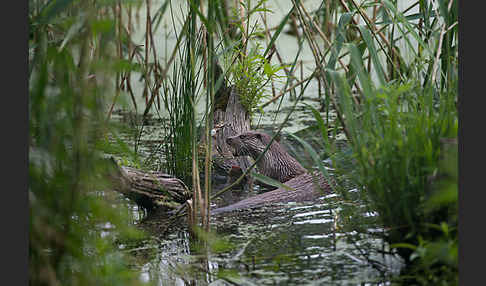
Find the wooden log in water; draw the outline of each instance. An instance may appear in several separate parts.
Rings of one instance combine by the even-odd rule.
[[[190,192],[184,183],[180,180],[170,175],[161,172],[153,171],[145,171],[129,167],[119,166],[113,158],[111,158],[113,169],[110,175],[110,179],[113,185],[113,189],[123,194],[145,209],[150,210],[163,206],[170,208],[174,208],[185,201],[190,198]]]

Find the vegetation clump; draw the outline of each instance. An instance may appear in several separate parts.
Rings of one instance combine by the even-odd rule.
[[[364,198],[370,209],[377,212],[382,225],[387,231],[384,238],[404,260],[406,265],[403,271],[405,282],[428,284],[444,279],[452,283],[457,283],[457,181],[452,180],[457,177],[457,169],[451,164],[444,172],[444,158],[457,162],[457,153],[451,152],[444,143],[457,140],[458,119],[456,105],[457,96],[454,82],[449,83],[450,89],[439,90],[430,86],[424,87],[413,80],[404,84],[389,84],[376,89],[368,76],[362,75],[361,81],[368,89],[360,103],[353,103],[349,85],[344,78],[334,73],[330,73],[338,89],[338,98],[340,111],[343,115],[355,169],[352,173],[352,180],[364,191]],[[449,177],[449,185],[439,184],[443,176]],[[431,253],[440,255],[431,261]]]
[[[29,150],[29,186],[28,190],[29,218],[29,249],[28,268],[30,285],[109,285],[120,284],[141,285],[138,273],[129,267],[125,254],[120,251],[117,241],[143,239],[144,235],[130,224],[129,211],[117,200],[117,207],[112,207],[106,192],[110,187],[107,177],[111,169],[107,161],[103,158],[100,146],[103,146],[105,130],[110,128],[105,121],[105,97],[108,87],[102,79],[116,73],[117,60],[112,57],[110,42],[115,26],[113,18],[101,12],[108,7],[98,3],[83,1],[28,1],[32,4],[29,16],[29,55]],[[101,68],[100,61],[107,65]]]
[[[257,109],[263,114],[263,110],[258,108],[258,106],[264,98],[269,98],[269,94],[265,86],[273,79],[282,78],[276,73],[284,67],[276,65],[272,66],[267,59],[262,56],[260,45],[256,44],[247,54],[244,54],[240,51],[236,51],[239,56],[236,62],[231,69],[234,85],[240,96],[240,101],[251,117]]]

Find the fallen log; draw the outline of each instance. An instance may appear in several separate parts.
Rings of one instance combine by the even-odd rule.
[[[110,173],[109,177],[113,185],[113,189],[123,194],[136,203],[149,211],[159,207],[174,208],[183,203],[190,198],[191,194],[186,185],[180,180],[170,175],[161,172],[153,171],[144,171],[129,167],[119,166],[112,157],[110,160],[113,168]]]

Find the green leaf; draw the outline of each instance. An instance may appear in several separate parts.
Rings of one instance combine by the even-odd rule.
[[[353,13],[343,13],[340,18],[339,21],[336,36],[336,38],[332,47],[331,48],[331,55],[328,62],[327,67],[328,68],[333,69],[335,68],[335,64],[339,56],[342,46],[346,39],[345,32],[345,27],[350,21],[352,19]]]
[[[325,71],[331,79],[335,84],[337,88],[338,93],[338,100],[339,104],[337,107],[344,115],[347,128],[352,133],[349,135],[355,138],[350,138],[348,139],[355,139],[350,142],[356,147],[359,147],[359,143],[354,140],[359,140],[358,136],[355,136],[357,128],[357,123],[354,119],[353,104],[351,98],[352,95],[350,86],[343,76],[340,75],[337,71],[326,69]]]
[[[332,183],[330,179],[330,175],[329,174],[324,166],[320,157],[314,149],[306,142],[297,136],[293,134],[289,134],[289,135],[300,143],[310,155],[316,165],[318,166],[319,170],[325,178],[330,186],[332,186]]]
[[[259,173],[253,172],[250,173],[258,180],[268,185],[275,186],[273,187],[281,188],[285,189],[289,191],[294,191],[294,189],[278,181]]]
[[[413,250],[416,250],[417,248],[417,246],[407,243],[394,243],[396,244],[392,244],[391,243],[390,248],[405,248]]]
[[[112,30],[113,29],[115,24],[113,20],[109,19],[100,19],[98,20],[93,20],[91,23],[91,27],[94,33],[106,33]]]
[[[273,71],[271,65],[269,63],[265,62],[264,67],[264,73],[268,76],[270,77],[273,73]]]
[[[330,150],[330,143],[329,143],[327,127],[321,115],[317,109],[308,104],[305,104],[311,111],[313,113],[314,117],[316,120],[319,128],[321,132],[322,138],[324,142],[326,150]]]
[[[370,98],[373,94],[373,84],[371,78],[370,78],[368,73],[364,70],[362,55],[358,49],[354,44],[348,44],[348,47],[350,51],[351,55],[351,64],[357,73],[364,95],[366,98]]]
[[[357,26],[361,32],[363,36],[363,38],[366,43],[368,47],[368,50],[372,60],[378,76],[378,80],[380,81],[381,86],[385,86],[386,82],[384,73],[383,68],[378,56],[376,46],[375,47],[374,41],[370,32],[365,26],[361,25]]]
[[[113,61],[113,70],[117,72],[139,71],[141,70],[140,65],[141,64],[136,63],[132,63],[132,62],[126,59],[119,59]]]

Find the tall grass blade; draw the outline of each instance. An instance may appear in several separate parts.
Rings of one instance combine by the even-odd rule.
[[[311,145],[297,136],[293,134],[289,134],[289,135],[300,143],[305,149],[309,154],[320,171],[327,181],[330,187],[332,188],[332,183],[331,178],[320,157],[318,154]]]
[[[155,23],[153,29],[155,31],[157,30],[166,11],[169,3],[172,0],[165,0],[165,1],[155,13],[152,18],[152,23]]]
[[[350,22],[354,13],[350,13],[346,12],[341,15],[338,24],[336,34],[336,38],[334,42],[333,47],[331,47],[331,55],[328,61],[326,68],[331,69],[335,69],[335,65],[339,56],[342,47],[346,40],[345,32],[346,32],[345,26]]]
[[[426,14],[421,12],[405,16],[404,15],[404,19],[408,21],[421,20],[428,21],[432,18],[436,17],[437,15],[437,13],[433,10],[432,10]],[[390,20],[386,20],[384,21],[380,21],[375,23],[375,25],[389,25],[394,23],[394,22]]]
[[[315,118],[322,136],[322,140],[324,141],[324,146],[326,150],[327,151],[331,150],[331,147],[329,142],[327,125],[325,124],[323,119],[318,110],[313,107],[313,106],[306,104],[305,104],[311,111],[313,114],[314,118]]]
[[[201,21],[208,30],[209,33],[213,32],[212,31],[212,24],[211,26],[208,20],[202,13],[199,9],[198,4],[198,3],[193,2],[196,0],[190,0],[187,2],[189,2],[191,10],[192,11],[196,13]]]
[[[368,48],[369,54],[370,55],[372,60],[381,86],[385,86],[386,85],[386,81],[383,67],[377,53],[377,50],[375,46],[374,41],[369,30],[364,26],[363,25],[359,25],[358,27]]]
[[[67,9],[72,3],[76,2],[78,1],[72,0],[50,0],[42,6],[40,13],[39,23],[44,24],[48,23],[54,18],[59,15],[61,15],[63,11]]]
[[[373,94],[373,84],[370,78],[368,73],[366,73],[363,63],[362,52],[353,44],[347,44],[348,48],[350,52],[351,58],[351,64],[357,74],[359,81],[364,93],[364,96],[370,98]]]
[[[326,69],[326,72],[336,86],[338,101],[339,105],[336,106],[336,112],[343,114],[345,118],[353,118],[356,113],[354,113],[352,99],[351,101],[352,94],[350,86],[344,77],[334,70],[330,70]],[[346,134],[348,138],[347,139],[355,146],[359,143],[355,141],[360,139],[355,136],[358,128],[355,120],[346,120],[343,122],[348,130]]]
[[[430,47],[430,45],[424,42],[422,38],[416,31],[416,30],[399,10],[388,0],[383,0],[383,4],[393,13],[391,14],[398,18],[399,22],[403,24],[407,30],[413,37],[423,48],[429,52],[429,55],[433,56],[434,54]],[[397,25],[398,29],[401,31],[404,36],[404,38],[414,56],[417,57],[416,49],[411,43],[409,39],[406,35],[404,31],[400,27],[400,25]]]
[[[273,186],[278,188],[282,188],[289,191],[294,191],[294,189],[276,180],[259,173],[253,172],[251,172],[251,175],[259,181],[260,181],[268,185]]]

